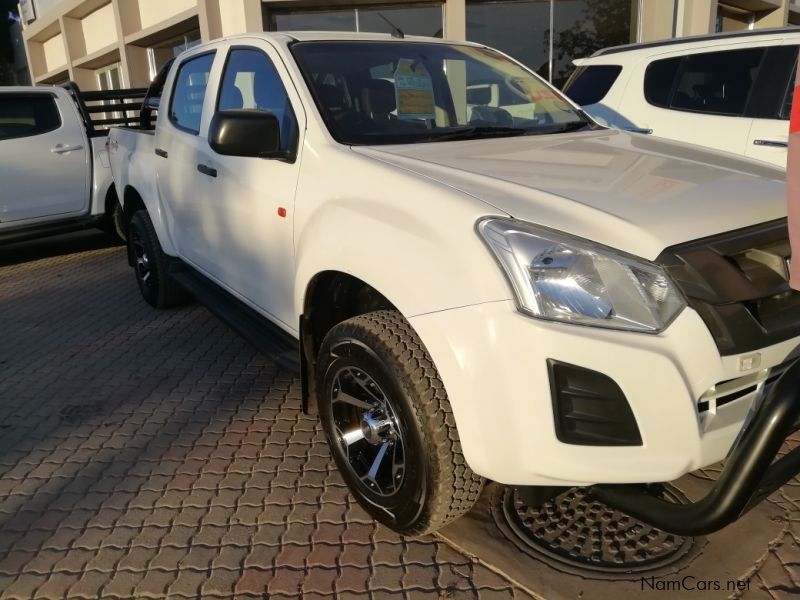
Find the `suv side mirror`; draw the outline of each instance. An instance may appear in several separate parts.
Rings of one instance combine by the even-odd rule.
[[[288,160],[293,160],[292,152],[280,150],[280,127],[277,117],[272,113],[260,110],[237,109],[220,111],[215,114],[210,124],[208,136],[209,145],[217,153],[223,155],[246,157],[273,158]]]

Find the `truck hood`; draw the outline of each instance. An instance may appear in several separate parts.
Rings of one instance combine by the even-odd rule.
[[[582,133],[368,147],[354,147],[354,151],[424,176],[481,200],[493,212],[554,228],[650,259],[672,245],[776,219],[786,216],[785,172],[772,166],[686,144],[613,130]]]

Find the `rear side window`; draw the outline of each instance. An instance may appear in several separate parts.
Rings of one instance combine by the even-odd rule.
[[[54,97],[46,94],[9,94],[0,96],[0,140],[40,135],[61,127],[61,121]]]
[[[582,106],[594,104],[603,100],[621,73],[623,67],[616,65],[591,65],[578,67],[565,86],[564,91],[573,101]]]
[[[644,87],[644,94],[647,101],[651,104],[659,107],[668,108],[670,104],[672,90],[678,70],[683,59],[679,57],[677,58],[664,59],[655,61],[648,66],[645,74]]]
[[[645,77],[645,98],[653,105],[679,110],[731,116],[743,115],[766,49],[755,48],[740,50],[693,54],[682,58],[673,58],[654,62],[648,67]]]
[[[181,64],[177,73],[170,104],[169,118],[171,122],[184,131],[195,134],[199,134],[203,106],[209,75],[214,58],[214,53],[209,53],[188,59]]]

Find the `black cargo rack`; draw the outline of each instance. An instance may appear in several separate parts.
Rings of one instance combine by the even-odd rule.
[[[73,96],[84,121],[89,137],[98,137],[105,136],[110,128],[114,126],[140,128],[140,113],[148,88],[134,88],[115,90],[93,91],[81,91],[76,82],[68,82],[62,86]]]

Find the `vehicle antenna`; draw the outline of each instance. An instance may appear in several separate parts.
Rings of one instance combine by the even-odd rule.
[[[393,23],[386,17],[380,12],[377,12],[378,16],[384,20],[393,30],[391,35],[396,38],[403,39],[404,35],[403,31]]]

